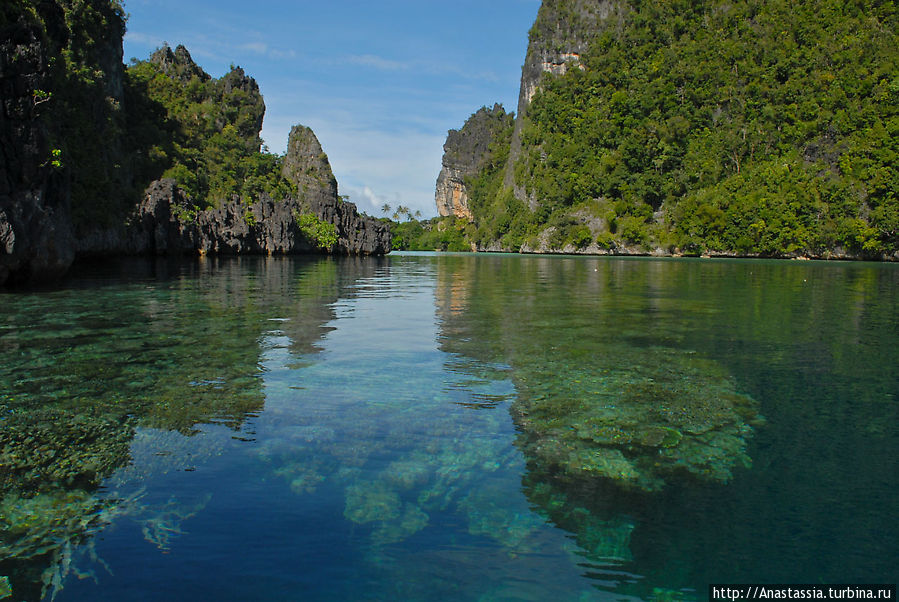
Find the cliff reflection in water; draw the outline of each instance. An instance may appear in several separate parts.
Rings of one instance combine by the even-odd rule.
[[[145,538],[164,550],[181,521],[203,508],[203,496],[182,502],[174,498],[157,508],[144,505],[139,488],[150,474],[189,469],[221,452],[222,445],[202,429],[203,424],[222,424],[235,431],[263,408],[264,396],[259,340],[274,329],[288,335],[293,351],[309,359],[334,315],[331,305],[351,282],[378,268],[377,260],[319,258],[239,259],[182,263],[123,261],[119,279],[112,281],[106,268],[97,274],[87,265],[56,290],[4,294],[0,342],[0,575],[10,575],[16,596],[36,600],[49,591],[60,590],[66,577],[79,574],[72,556],[81,545],[90,549],[90,538],[122,514],[143,521]]]
[[[760,420],[756,401],[738,391],[735,383],[717,363],[681,346],[684,323],[665,314],[685,309],[643,292],[657,288],[651,280],[662,272],[644,271],[648,282],[634,282],[618,271],[628,264],[594,263],[597,267],[587,271],[586,264],[543,257],[502,264],[488,261],[468,262],[455,257],[455,270],[442,273],[444,350],[486,360],[509,363],[517,395],[511,411],[520,431],[517,443],[531,461],[538,462],[571,479],[602,477],[629,489],[658,490],[670,479],[685,478],[728,482],[736,465],[750,465],[745,443]],[[640,295],[617,289],[622,286],[640,288]],[[462,286],[473,287],[470,295],[458,289]]]
[[[609,558],[623,560],[622,568],[642,576],[641,583],[617,586],[617,591],[645,597],[675,595],[726,576],[787,582],[801,572],[809,579],[846,574],[847,550],[852,550],[853,572],[873,580],[891,572],[889,535],[870,536],[887,524],[888,490],[869,484],[896,481],[895,463],[896,371],[896,289],[899,273],[889,266],[771,262],[532,257],[438,257],[442,350],[481,360],[506,364],[516,394],[510,410],[518,430],[516,445],[526,456],[523,490],[535,508],[556,525],[572,533],[584,556],[585,575],[602,579]]]
[[[85,268],[61,290],[4,294],[0,308],[0,452],[0,577],[10,576],[15,599],[113,599],[169,582],[173,598],[270,599],[289,596],[316,599],[587,599],[603,595],[674,598],[721,580],[834,581],[848,570],[871,582],[894,570],[890,505],[896,486],[897,270],[879,267],[751,262],[428,254],[382,258],[258,258],[157,265],[138,275],[130,263],[114,282],[107,270]],[[297,571],[297,558],[316,558],[316,570]],[[221,580],[223,563],[236,578]],[[78,579],[94,572],[98,583]]]

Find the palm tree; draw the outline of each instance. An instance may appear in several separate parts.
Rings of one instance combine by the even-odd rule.
[[[385,203],[381,206],[381,210],[385,215],[385,216],[390,213],[391,209],[391,208],[390,204],[386,203]]]

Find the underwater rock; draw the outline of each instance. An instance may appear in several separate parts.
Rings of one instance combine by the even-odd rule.
[[[86,488],[96,486],[118,467],[127,463],[129,458],[129,443],[134,431],[127,422],[107,417],[76,414],[53,408],[23,410],[7,413],[0,425],[0,488],[5,492],[24,492],[32,494],[49,488],[55,490],[61,486]]]
[[[593,562],[614,563],[627,562],[633,559],[630,547],[631,535],[637,525],[632,520],[617,511],[602,508],[603,502],[601,492],[582,488],[568,488],[568,483],[546,474],[531,471],[525,479],[524,491],[529,501],[541,515],[559,527],[573,534],[578,548],[573,551]]]
[[[428,524],[429,516],[416,505],[406,502],[402,515],[395,519],[382,521],[372,534],[372,540],[375,545],[385,545],[402,541],[420,531]]]
[[[523,544],[546,522],[525,506],[518,511],[496,502],[503,500],[502,492],[495,488],[488,487],[475,490],[459,503],[459,508],[467,514],[470,534],[489,537],[511,551],[521,551]]]
[[[737,391],[735,382],[714,362],[680,350],[659,347],[639,348],[609,345],[591,361],[574,364],[561,360],[544,365],[516,366],[516,379],[520,395],[511,409],[521,432],[516,443],[528,456],[555,467],[571,477],[606,477],[628,488],[651,491],[660,489],[673,476],[678,474],[727,483],[735,465],[749,466],[750,461],[744,449],[753,430],[751,424],[760,420],[755,400]]]
[[[346,493],[346,504],[344,514],[346,518],[356,523],[364,523],[394,519],[400,516],[401,503],[398,494],[382,483],[361,481],[347,488]]]

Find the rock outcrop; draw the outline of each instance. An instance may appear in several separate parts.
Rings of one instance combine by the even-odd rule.
[[[292,128],[282,166],[282,174],[295,190],[294,195],[278,202],[265,195],[252,204],[233,201],[219,207],[197,212],[183,191],[170,178],[152,183],[130,227],[122,232],[119,252],[159,254],[197,253],[204,254],[285,254],[323,252],[346,254],[384,254],[390,251],[390,231],[386,224],[376,219],[359,214],[354,204],[342,200],[328,158],[313,131],[308,127],[297,125]],[[333,225],[337,239],[335,245],[323,247],[302,229],[301,216],[312,214],[319,222]]]
[[[232,202],[218,208],[192,213],[189,202],[174,180],[164,179],[153,183],[149,188],[132,225],[126,232],[122,250],[140,254],[170,255],[177,254],[293,254],[323,252],[350,254],[385,254],[390,248],[389,230],[380,222],[359,215],[352,203],[325,203],[317,199],[311,204],[292,198],[276,201],[266,196],[251,204]],[[334,247],[322,248],[302,227],[300,217],[311,212],[337,228],[338,240]]]
[[[391,245],[390,230],[386,224],[374,218],[359,214],[355,205],[340,198],[336,179],[333,174],[328,158],[314,132],[308,127],[297,125],[291,129],[288,141],[287,151],[282,164],[282,175],[295,187],[297,198],[306,211],[312,212],[317,218],[335,226],[338,238],[335,252],[350,254],[380,254],[389,252]]]
[[[76,169],[76,157],[89,155],[92,159],[91,177],[114,190],[124,189],[128,176],[119,167],[122,143],[120,107],[124,96],[124,67],[122,63],[122,37],[124,33],[124,13],[113,3],[95,3],[78,24],[92,30],[89,35],[70,29],[66,11],[80,10],[57,2],[45,1],[32,3],[12,3],[0,10],[0,203],[0,284],[50,280],[65,272],[76,256],[76,239],[73,216],[80,207],[73,207],[73,192],[90,188],[90,194],[104,196],[104,191],[85,186],[83,174]],[[70,65],[91,72],[91,85],[68,79]],[[90,141],[83,135],[85,131],[93,132]],[[79,110],[79,119],[72,118],[74,109]],[[93,29],[100,22],[103,28]]]
[[[465,182],[467,178],[475,176],[485,168],[493,156],[493,145],[507,143],[503,138],[510,130],[514,115],[506,113],[502,105],[496,104],[490,109],[483,107],[471,116],[460,130],[450,130],[445,143],[441,169],[436,185],[435,202],[440,216],[454,216],[471,221],[474,217],[468,204],[469,196]]]
[[[77,247],[80,256],[128,254],[172,255],[183,254],[295,254],[325,252],[352,255],[387,254],[391,247],[390,230],[386,224],[374,218],[359,214],[354,204],[340,199],[328,158],[311,129],[297,125],[292,129],[287,153],[283,161],[283,174],[296,190],[294,195],[277,201],[264,194],[252,204],[234,200],[219,207],[198,211],[185,192],[171,178],[152,182],[128,224],[116,228],[97,230],[78,240]],[[313,215],[318,221],[333,225],[337,239],[334,245],[322,247],[303,230],[300,219],[304,215]]]
[[[294,125],[288,137],[287,151],[282,164],[282,174],[296,189],[301,198],[312,199],[338,198],[338,187],[327,156],[315,134],[310,128],[300,125]]]

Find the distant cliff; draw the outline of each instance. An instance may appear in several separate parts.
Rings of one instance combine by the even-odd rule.
[[[207,220],[206,245],[186,246],[184,252],[290,252],[384,253],[390,249],[390,231],[378,221],[359,214],[353,205],[338,198],[336,182],[319,143],[308,128],[296,141],[317,147],[312,154],[301,148],[283,157],[262,151],[260,134],[265,108],[257,83],[238,67],[216,80],[194,63],[185,47],[162,47],[149,58],[127,68],[121,63],[125,17],[119,2],[66,3],[58,0],[10,0],[0,11],[0,284],[46,280],[60,276],[78,256],[154,252],[141,228],[147,215],[146,198],[169,190],[182,224],[187,217]],[[332,245],[306,241],[300,228],[291,240],[289,218],[295,213],[332,225],[338,238]],[[214,230],[237,214],[248,215],[252,233],[231,245],[231,234]],[[323,156],[328,186],[311,191],[306,176],[287,164],[317,169]],[[288,233],[278,239],[275,225],[255,222],[279,218]],[[272,242],[260,245],[245,242],[257,235]],[[305,229],[310,232],[317,225],[304,216]],[[150,184],[162,177],[172,181],[173,185]]]
[[[471,116],[460,130],[450,130],[445,145],[441,171],[438,177],[435,198],[439,216],[454,216],[469,220],[474,219],[468,202],[469,198],[466,180],[493,166],[497,163],[496,157],[497,149],[509,145],[509,137],[514,116],[506,113],[502,105],[496,104],[490,109],[483,107]]]
[[[537,252],[833,258],[899,260],[899,30],[897,11],[887,4],[769,0],[761,2],[651,3],[602,0],[544,0],[530,34],[522,75],[518,108],[502,171],[485,167],[462,176],[471,223],[455,226],[474,248]]]

